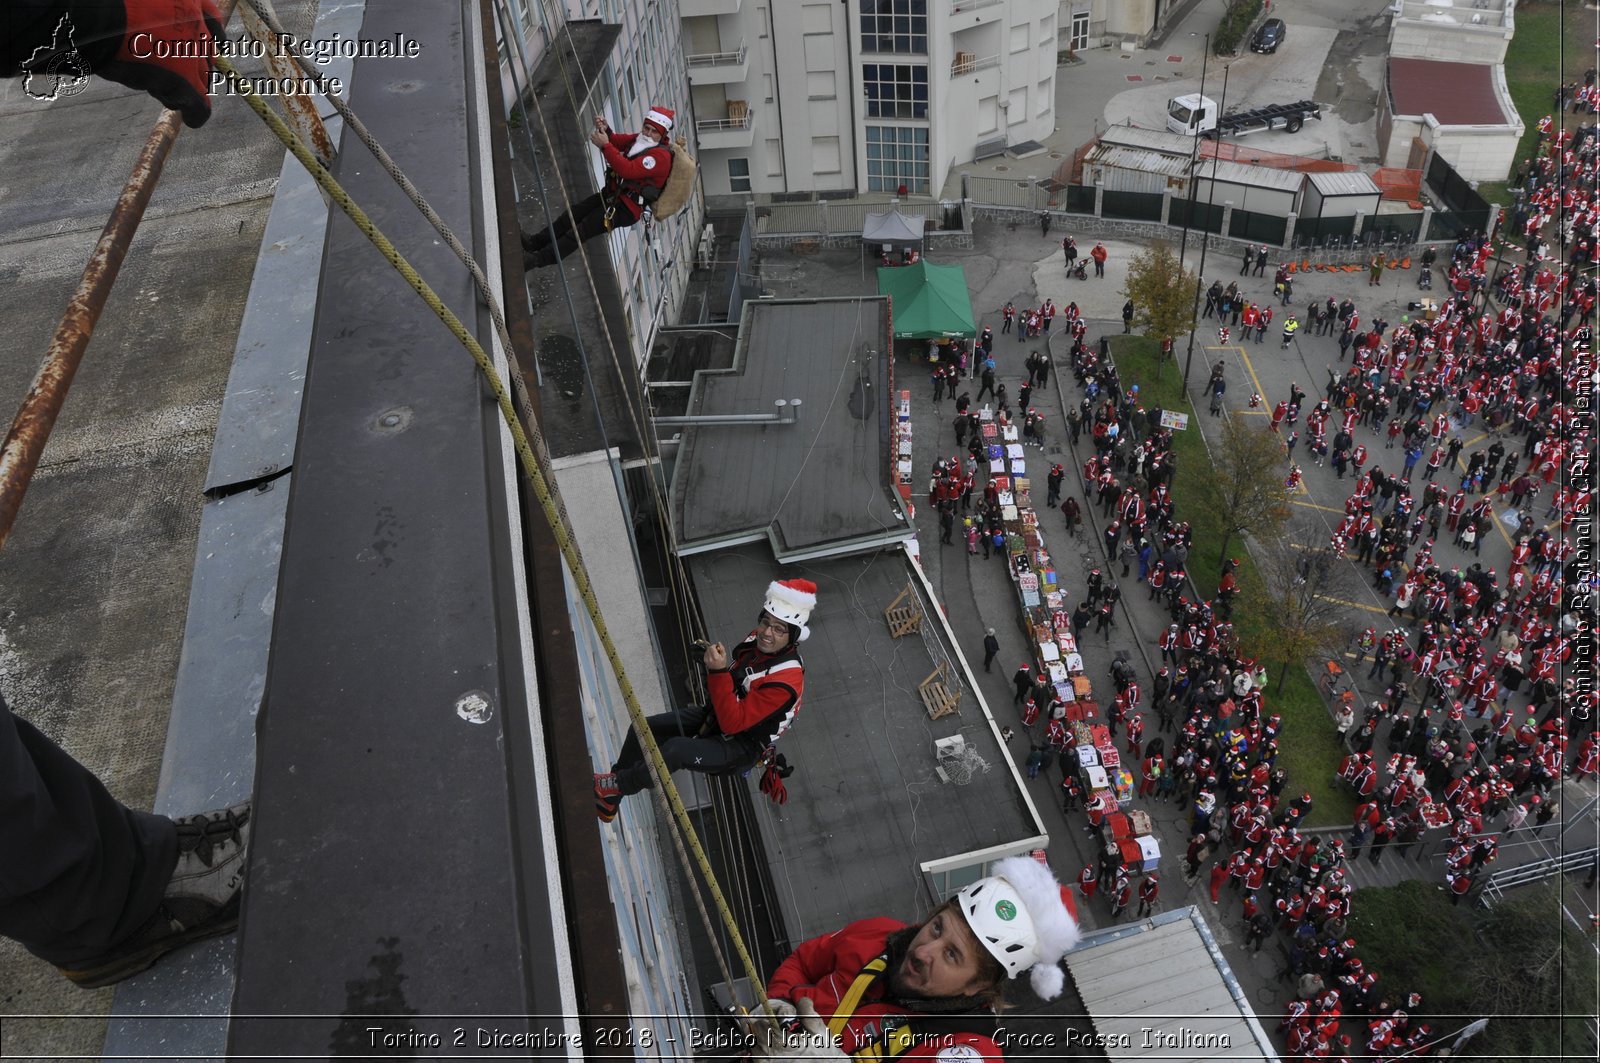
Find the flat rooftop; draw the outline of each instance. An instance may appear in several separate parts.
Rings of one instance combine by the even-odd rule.
[[[862,918],[889,914],[912,922],[928,910],[928,891],[920,865],[991,847],[1044,844],[1037,814],[967,680],[957,713],[931,720],[917,691],[941,657],[959,666],[941,624],[930,614],[919,633],[892,640],[883,614],[886,606],[917,578],[903,551],[893,550],[779,568],[764,545],[748,545],[686,559],[711,638],[730,643],[750,632],[769,580],[802,577],[818,583],[818,605],[801,649],[806,668],[806,692],[798,719],[780,743],[780,750],[796,770],[787,782],[791,800],[780,807],[753,793],[752,800],[789,937],[794,944]],[[937,770],[935,740],[960,735],[989,768],[974,770],[966,784],[942,780]]]
[[[1140,922],[1109,927],[1090,935],[1065,959],[1072,982],[1111,1063],[1158,1058],[1169,1063],[1249,1059],[1274,1061],[1278,1058],[1210,930],[1193,906],[1162,913]]]
[[[1495,86],[1493,65],[1408,58],[1391,58],[1389,64],[1390,98],[1394,114],[1412,116],[1430,113],[1441,123],[1447,125],[1503,125],[1510,121]]]
[[[696,371],[687,407],[690,416],[774,415],[777,401],[801,402],[796,422],[683,426],[671,494],[672,517],[681,552],[691,553],[765,539],[780,561],[870,547],[912,536],[894,496],[888,457],[891,378],[888,303],[882,296],[834,299],[747,301],[731,368]]]

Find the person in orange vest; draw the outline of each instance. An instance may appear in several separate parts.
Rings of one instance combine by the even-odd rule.
[[[1105,278],[1105,264],[1109,255],[1102,243],[1097,242],[1091,250],[1090,256],[1094,263],[1095,275],[1099,278]]]

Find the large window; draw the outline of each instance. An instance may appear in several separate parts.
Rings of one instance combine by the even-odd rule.
[[[736,193],[749,193],[752,189],[748,158],[728,158],[728,169],[730,185],[730,191]]]
[[[928,89],[927,68],[923,66],[867,63],[863,65],[863,77],[867,118],[912,119],[926,119],[928,115]]]
[[[913,54],[927,54],[927,0],[861,0],[861,16],[862,50],[867,53]]]
[[[868,191],[896,193],[902,184],[910,194],[927,194],[929,190],[929,133],[927,128],[882,126],[866,126],[866,142]]]

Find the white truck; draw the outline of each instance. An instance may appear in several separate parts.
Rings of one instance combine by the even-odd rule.
[[[1169,98],[1167,125],[1170,132],[1215,138],[1234,137],[1264,130],[1281,129],[1289,133],[1299,132],[1307,118],[1321,119],[1321,106],[1310,100],[1271,105],[1221,116],[1215,100],[1199,94],[1189,94]]]

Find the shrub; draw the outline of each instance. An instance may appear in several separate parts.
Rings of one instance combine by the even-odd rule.
[[[1219,55],[1234,55],[1262,9],[1263,0],[1235,0],[1223,18],[1213,38],[1213,53]]]

